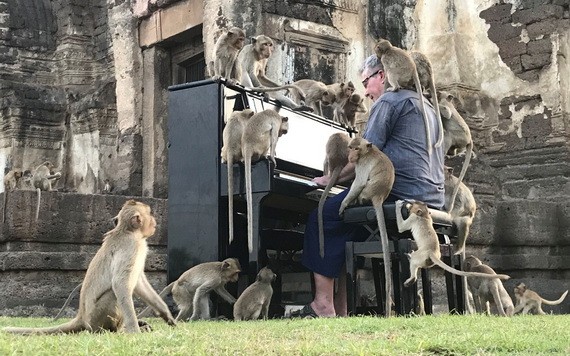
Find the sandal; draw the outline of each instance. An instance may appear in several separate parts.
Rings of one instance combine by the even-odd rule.
[[[306,318],[310,319],[319,317],[313,309],[310,304],[307,304],[300,309],[292,312],[290,313],[290,317],[293,318]]]

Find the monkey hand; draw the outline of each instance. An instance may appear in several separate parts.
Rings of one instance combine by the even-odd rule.
[[[263,93],[263,100],[266,102],[268,102],[270,98],[269,94],[267,93]]]
[[[170,315],[166,316],[163,317],[163,318],[168,325],[172,326],[176,326],[176,320]]]

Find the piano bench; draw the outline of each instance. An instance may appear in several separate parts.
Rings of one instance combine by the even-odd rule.
[[[265,261],[262,261],[262,265],[267,265],[277,276],[272,285],[274,291],[270,305],[270,316],[283,316],[285,310],[282,305],[283,301],[283,274],[288,273],[311,273],[301,263],[293,258],[304,248],[304,233],[295,230],[283,229],[263,229],[261,233],[261,251],[263,251]],[[276,257],[270,259],[267,253],[268,250],[276,251]],[[314,293],[314,285],[310,277],[311,283],[311,293]]]
[[[367,240],[363,242],[346,242],[347,297],[348,309],[349,314],[372,313],[384,315],[385,283],[384,269],[382,267],[382,248],[374,208],[370,206],[358,206],[345,209],[343,220],[348,223],[364,226],[370,234]],[[395,307],[397,314],[402,315],[418,312],[418,298],[415,286],[404,287],[403,283],[410,275],[409,259],[405,256],[417,248],[410,232],[398,233],[395,215],[395,203],[384,203],[384,212],[389,240]],[[377,307],[357,307],[358,287],[356,276],[356,262],[357,257],[371,258],[372,270],[377,303]],[[441,221],[433,224],[438,234],[443,262],[460,270],[461,263],[460,256],[455,256],[453,246],[449,241],[449,236],[454,237],[455,229],[450,223]],[[448,305],[450,312],[462,313],[464,309],[463,294],[463,288],[461,277],[445,272]],[[433,311],[433,304],[431,282],[429,269],[421,269],[421,278],[425,312],[430,315]],[[404,219],[407,215],[407,208],[403,213]]]

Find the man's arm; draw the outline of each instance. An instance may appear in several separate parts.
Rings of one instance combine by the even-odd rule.
[[[349,162],[341,171],[337,180],[337,183],[342,183],[354,179],[355,175],[355,167],[354,163]],[[330,179],[330,175],[326,175],[319,177],[315,177],[312,181],[316,183],[320,186],[325,186],[329,183]]]

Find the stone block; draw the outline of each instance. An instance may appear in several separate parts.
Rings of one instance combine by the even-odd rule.
[[[502,58],[512,58],[519,55],[527,53],[526,43],[515,40],[508,40],[497,43],[497,45],[499,48],[499,53]]]
[[[512,22],[521,24],[526,25],[545,20],[550,19],[558,19],[562,18],[564,10],[562,6],[555,5],[549,4],[545,4],[533,8],[521,10],[517,11],[512,14]]]
[[[539,36],[548,36],[556,31],[557,33],[564,20],[555,20],[547,19],[547,20],[536,22],[531,24],[526,27],[528,35],[531,39],[535,39]]]
[[[503,58],[504,63],[515,73],[519,73],[523,70],[522,68],[521,59],[519,55],[516,56],[511,58]]]
[[[517,75],[520,79],[531,82],[536,81],[539,79],[540,70],[538,69],[533,70],[525,71]]]
[[[551,39],[548,37],[538,40],[534,40],[527,43],[527,53],[530,55],[539,54],[543,54],[545,53],[550,54],[552,51],[553,46],[552,43]]]
[[[523,69],[528,70],[536,69],[540,69],[550,64],[551,62],[551,55],[547,53],[540,54],[536,54],[532,55],[525,54],[521,55],[521,61]]]
[[[512,23],[498,24],[493,23],[489,28],[487,32],[489,39],[495,43],[502,42],[509,40],[518,41],[520,40],[520,35],[523,27],[516,27],[511,24]]]
[[[499,4],[482,11],[479,15],[482,19],[486,20],[487,23],[494,22],[506,22],[511,16],[511,12],[512,4]]]

